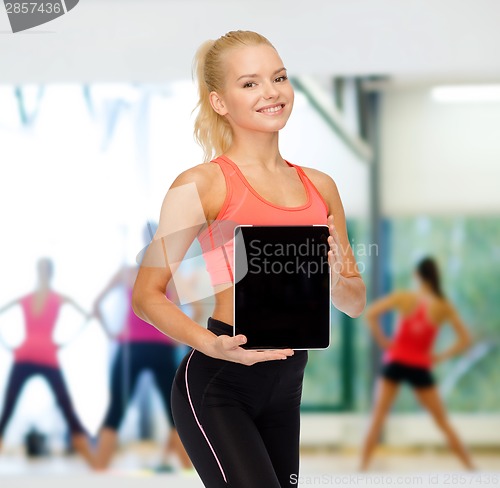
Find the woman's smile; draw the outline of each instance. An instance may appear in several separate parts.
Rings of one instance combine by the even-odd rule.
[[[282,114],[284,110],[285,104],[282,103],[276,104],[266,106],[256,111],[259,113],[261,113],[265,115],[269,115],[273,116]]]

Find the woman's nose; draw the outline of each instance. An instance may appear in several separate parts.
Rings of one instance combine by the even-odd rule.
[[[263,94],[264,98],[273,98],[277,96],[279,92],[278,91],[274,83],[266,83],[263,88],[264,92]]]

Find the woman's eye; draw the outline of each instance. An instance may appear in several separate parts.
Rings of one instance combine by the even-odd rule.
[[[245,83],[243,87],[245,88],[250,87],[253,85],[255,85],[255,83],[253,82],[248,82],[246,83]]]
[[[277,80],[274,81],[278,81],[281,82],[286,80],[289,78],[285,75],[281,76],[275,79]]]

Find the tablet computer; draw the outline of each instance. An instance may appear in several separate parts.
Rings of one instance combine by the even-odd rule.
[[[234,230],[234,305],[234,335],[243,334],[247,337],[247,343],[241,347],[249,349],[325,349],[330,345],[331,297],[330,290],[331,284],[328,257],[329,246],[327,241],[329,234],[328,225],[261,226],[257,225],[237,225]]]

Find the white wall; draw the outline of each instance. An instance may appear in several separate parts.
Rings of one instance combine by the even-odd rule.
[[[193,140],[191,111],[196,102],[195,85],[190,81],[133,87],[130,83],[114,84],[90,84],[90,102],[84,95],[81,84],[49,84],[44,87],[44,94],[37,103],[38,86],[23,87],[26,111],[32,119],[31,124],[22,125],[13,85],[0,85],[0,204],[3,233],[0,269],[9,279],[0,280],[0,306],[32,290],[35,283],[35,263],[40,256],[47,255],[55,261],[54,287],[89,310],[96,296],[123,263],[132,264],[142,245],[142,229],[146,219],[157,219],[165,193],[175,177],[182,171],[202,161],[201,150]],[[310,106],[304,96],[297,92],[293,114],[282,134],[281,150],[284,157],[295,164],[314,167],[329,173],[337,183],[348,217],[363,217],[367,214],[368,197],[367,166],[356,158]],[[78,338],[58,355],[76,408],[84,424],[93,435],[97,432],[109,400],[108,384],[109,366],[113,360],[114,346],[109,344],[97,321],[93,321]],[[52,434],[51,444],[61,445],[66,428],[44,381],[34,380],[22,395],[4,440],[6,447],[18,446],[31,423]],[[0,336],[14,349],[24,338],[23,318],[19,309],[13,308],[10,313],[0,314]],[[55,332],[61,342],[66,342],[83,321],[77,314],[62,313]],[[0,346],[0,410],[13,355]],[[121,433],[130,439],[135,433],[137,411],[130,409]],[[111,330],[118,330],[122,323],[119,302],[107,316]],[[157,432],[164,433],[167,425],[156,400]],[[116,106],[122,107],[115,119],[112,115]]]
[[[391,74],[464,76],[499,76],[500,66],[497,47],[500,43],[500,31],[497,20],[500,16],[500,3],[496,0],[316,0],[256,0],[252,2],[234,0],[82,0],[74,9],[56,20],[25,32],[12,35],[3,4],[0,5],[0,82],[75,81],[163,81],[189,77],[191,60],[197,46],[205,39],[218,37],[229,30],[242,29],[256,30],[269,37],[279,50],[291,74]]]
[[[293,163],[303,166],[315,168],[326,173],[332,177],[337,184],[347,218],[367,218],[369,213],[369,169],[368,164],[360,160],[343,142],[311,106],[300,92],[296,92],[293,112],[287,125],[280,134],[280,144],[282,155]]]
[[[430,215],[447,214],[474,215],[495,214],[500,211],[500,193],[497,186],[500,181],[500,102],[466,103],[440,103],[433,100],[428,88],[386,91],[383,95],[381,128],[382,208],[384,214],[390,216],[423,213]]]

